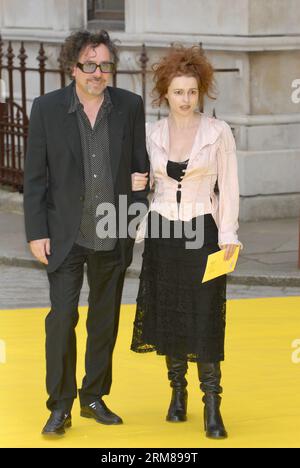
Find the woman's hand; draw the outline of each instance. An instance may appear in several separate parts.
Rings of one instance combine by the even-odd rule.
[[[226,249],[224,257],[224,260],[228,260],[234,255],[235,251],[235,249],[239,246],[235,244],[224,244],[219,247],[223,250]]]
[[[136,172],[132,174],[131,173],[132,185],[132,191],[137,191],[144,190],[146,187],[148,180],[148,172],[144,173],[140,173]]]

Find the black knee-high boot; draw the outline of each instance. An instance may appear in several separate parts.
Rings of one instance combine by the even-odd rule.
[[[172,396],[166,420],[170,422],[181,422],[186,421],[187,403],[187,399],[188,395],[186,387],[187,387],[187,381],[185,378],[188,366],[187,364],[187,360],[166,356],[166,362],[168,370],[168,378],[170,381],[170,385],[172,389]]]
[[[220,362],[215,363],[198,363],[198,372],[200,383],[200,388],[204,393],[203,399],[204,405],[204,428],[206,432],[206,436],[210,438],[221,439],[226,438],[227,434],[220,411],[222,387],[220,386],[221,378]]]

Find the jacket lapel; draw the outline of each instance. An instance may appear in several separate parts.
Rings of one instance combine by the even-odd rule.
[[[67,115],[64,121],[64,129],[68,144],[69,147],[77,163],[82,167],[83,163],[82,151],[80,135],[76,114],[72,113]]]
[[[187,173],[191,162],[197,154],[199,154],[205,146],[214,144],[220,135],[222,130],[222,129],[218,123],[217,119],[210,118],[201,113],[201,117],[198,129],[196,133],[193,145],[190,152],[189,159],[189,164],[187,169]],[[159,121],[155,123],[153,128],[149,137],[153,142],[163,150],[164,159],[167,160],[169,156],[169,132],[168,119],[164,118]]]
[[[77,163],[82,168],[83,166],[81,142],[80,137],[80,133],[75,112],[68,113],[71,101],[71,97],[73,92],[73,83],[65,88],[65,96],[62,103],[64,109],[63,120],[63,135],[65,136],[68,145]]]
[[[109,137],[110,157],[111,168],[113,180],[114,184],[115,184],[122,152],[122,145],[124,133],[124,113],[112,89],[114,88],[108,87],[113,106],[111,111],[108,117]]]

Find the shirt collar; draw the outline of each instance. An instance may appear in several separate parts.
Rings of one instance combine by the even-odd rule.
[[[80,101],[76,92],[75,82],[73,82],[73,91],[71,95],[70,105],[68,111],[69,114],[75,112],[80,109],[83,109],[83,106]],[[103,110],[110,110],[113,106],[109,92],[107,88],[105,88],[104,93],[104,99],[102,105]]]
[[[198,152],[205,146],[209,144],[214,144],[220,135],[223,129],[218,119],[210,118],[201,113],[201,117],[199,127],[195,136],[193,148],[193,153]],[[169,152],[169,129],[168,118],[164,118],[152,124],[153,126],[148,135],[148,138],[152,140],[158,146],[164,149],[166,154],[170,153]]]

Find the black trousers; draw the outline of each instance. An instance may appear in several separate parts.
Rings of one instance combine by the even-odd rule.
[[[78,308],[79,298],[84,276],[84,264],[87,263],[87,276],[89,287],[88,311],[86,324],[87,330],[87,338],[85,360],[85,374],[79,394],[81,405],[88,405],[104,395],[109,394],[112,381],[112,356],[118,330],[120,306],[125,273],[121,265],[119,245],[112,251],[104,252],[97,252],[74,244],[73,248],[61,266],[54,273],[48,273],[50,288],[51,311],[46,318],[46,385],[49,398],[47,402],[48,410],[63,409],[70,411],[74,400],[77,396],[76,369],[76,357],[77,357],[75,328],[79,319]]]

